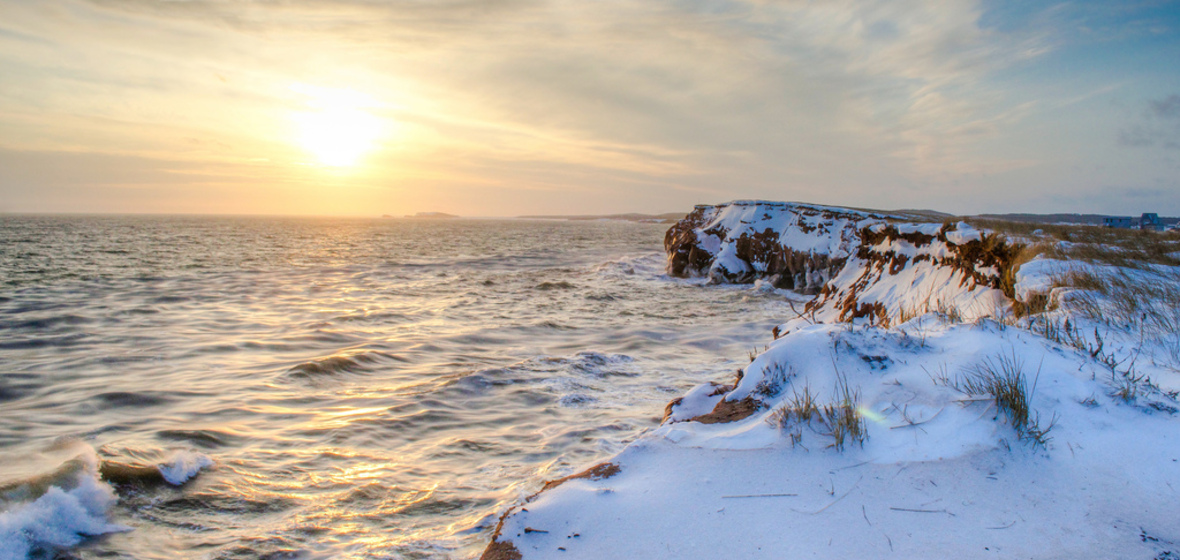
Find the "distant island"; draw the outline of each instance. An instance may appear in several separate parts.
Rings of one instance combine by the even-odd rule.
[[[674,223],[685,216],[683,212],[673,212],[675,213],[654,214],[628,213],[620,214],[598,215],[529,215],[517,216],[518,219],[536,219],[559,220],[587,221],[602,220],[614,220],[638,222],[659,223]]]
[[[440,219],[456,219],[461,216],[439,212],[419,212],[413,215],[405,215],[406,218],[417,218]]]

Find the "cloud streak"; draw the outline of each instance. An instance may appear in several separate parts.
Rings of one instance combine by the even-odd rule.
[[[581,209],[662,211],[709,200],[744,197],[790,198],[865,206],[912,206],[949,201],[981,211],[1004,209],[979,191],[1000,180],[1033,182],[1030,170],[1067,169],[1069,163],[1045,146],[1043,127],[1056,125],[1064,146],[1078,139],[1061,108],[1066,97],[1091,110],[1112,97],[1100,74],[1069,73],[1103,95],[1081,99],[1072,85],[1022,75],[1060,63],[1078,41],[1079,21],[1108,41],[1123,30],[1094,24],[1115,18],[1090,5],[1021,7],[1019,18],[979,2],[735,0],[662,2],[618,0],[591,3],[549,0],[361,1],[65,0],[53,4],[24,2],[0,6],[0,74],[11,76],[0,85],[0,148],[68,154],[83,152],[216,168],[265,159],[269,167],[251,179],[281,184],[305,170],[307,159],[291,141],[290,113],[301,109],[290,83],[358,90],[380,101],[376,114],[400,132],[350,179],[364,191],[386,192],[390,204],[402,204],[410,190],[418,202],[470,213],[453,200],[479,189],[540,193],[529,199],[514,198],[489,213],[507,214]],[[1122,145],[1157,145],[1161,141],[1147,124],[1122,129]],[[1170,115],[1180,103],[1159,95],[1151,110]],[[1133,11],[1136,30],[1158,29]],[[1096,147],[1110,133],[1090,135]],[[1040,183],[1046,194],[1062,187]]]

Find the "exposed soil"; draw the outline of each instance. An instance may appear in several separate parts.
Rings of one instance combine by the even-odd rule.
[[[891,321],[886,308],[878,302],[865,302],[860,299],[861,294],[884,275],[897,275],[908,267],[927,260],[937,266],[952,268],[959,273],[960,285],[973,291],[978,285],[998,289],[1014,300],[1014,282],[1017,256],[1023,247],[1019,244],[1009,244],[1001,235],[982,233],[979,239],[957,244],[948,240],[947,233],[955,229],[954,224],[946,223],[935,236],[918,232],[901,233],[895,225],[860,230],[861,243],[856,257],[866,263],[863,274],[845,290],[838,290],[826,285],[820,291],[820,295],[805,306],[805,312],[812,312],[821,308],[833,306],[839,311],[839,321],[845,321],[866,318],[875,325],[888,326]],[[909,256],[892,251],[878,251],[873,248],[900,240],[905,241],[918,248],[926,247],[937,241],[944,243],[951,254],[937,259],[927,255]],[[984,272],[992,268],[996,273]]]
[[[706,213],[714,207],[698,205],[694,210],[672,226],[665,234],[664,246],[668,256],[667,270],[670,276],[685,277],[710,275],[713,281],[738,284],[751,283],[760,279],[768,279],[776,288],[793,290],[806,294],[813,294],[844,265],[846,259],[832,259],[829,255],[795,250],[780,244],[780,233],[768,227],[761,232],[743,233],[734,241],[736,256],[750,266],[744,271],[731,271],[720,267],[710,273],[714,255],[700,248],[696,231],[708,224]],[[824,210],[806,209],[800,213],[810,217],[818,216],[830,220],[864,218],[857,216]],[[818,230],[823,234],[828,234],[828,225],[821,223],[817,227],[801,221],[793,226],[806,233]],[[730,232],[720,226],[700,231],[725,239]]]
[[[751,397],[747,397],[737,401],[730,401],[722,399],[711,412],[691,419],[704,424],[727,423],[744,419],[752,415],[763,407],[761,402]]]
[[[571,480],[577,479],[600,480],[606,479],[618,474],[621,470],[619,466],[613,463],[605,462],[573,475],[551,481],[546,482],[539,493],[547,491]]]
[[[482,560],[522,560],[523,557],[518,549],[510,542],[497,540],[499,533],[499,528],[498,526],[496,534],[486,548],[480,558]]]

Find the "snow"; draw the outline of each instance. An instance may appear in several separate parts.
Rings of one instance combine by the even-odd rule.
[[[755,262],[749,263],[738,256],[737,240],[744,235],[754,235],[770,230],[777,233],[780,246],[797,252],[828,256],[833,259],[847,258],[856,248],[859,239],[857,233],[860,228],[880,222],[883,216],[854,210],[816,205],[746,200],[711,206],[697,207],[704,210],[704,224],[694,229],[698,247],[712,255],[714,259],[705,275],[713,281],[725,282],[728,276],[739,275],[753,271],[765,271],[766,263]]]
[[[1071,272],[1079,272],[1092,270],[1092,266],[1087,263],[1075,261],[1064,261],[1039,257],[1022,265],[1016,274],[1015,293],[1017,299],[1027,301],[1034,294],[1048,294],[1059,278]]]
[[[920,233],[924,235],[936,235],[941,229],[942,225],[938,223],[921,223],[917,224],[911,223],[906,224],[898,224],[896,227],[900,233],[906,234],[913,233]]]
[[[1104,366],[1088,356],[1025,331],[989,321],[954,325],[930,314],[893,329],[817,324],[776,340],[753,364],[728,398],[749,397],[773,364],[788,364],[794,374],[778,396],[765,397],[766,408],[746,419],[726,424],[703,424],[674,417],[612,459],[621,472],[600,480],[574,479],[544,493],[507,516],[500,534],[527,558],[885,557],[1083,557],[1153,558],[1180,543],[1180,519],[1173,510],[1180,493],[1180,437],[1174,416],[1147,411],[1109,396]],[[1022,362],[1042,428],[1055,416],[1047,448],[1020,439],[992,401],[969,396],[935,380],[938,372],[960,377],[985,360],[1010,356]],[[868,419],[866,443],[836,450],[821,423],[802,427],[798,443],[767,420],[804,385],[823,402],[832,402],[837,372],[861,393],[857,403]],[[705,394],[704,384],[689,394]]]
[[[668,419],[674,422],[686,420],[711,412],[724,395],[725,391],[718,391],[719,386],[715,384],[702,384],[692,389],[682,397],[679,405],[675,407]]]
[[[1001,290],[980,283],[964,270],[941,264],[942,260],[955,257],[949,244],[935,239],[921,246],[900,238],[887,238],[868,248],[870,255],[887,260],[900,257],[906,259],[900,268],[878,266],[872,260],[854,256],[827,285],[832,295],[818,300],[814,312],[805,319],[798,319],[783,326],[783,330],[791,330],[802,322],[830,322],[839,320],[844,302],[851,296],[859,305],[880,304],[890,322],[905,316],[943,308],[955,308],[967,321],[992,316],[1009,304]],[[958,228],[945,232],[949,242],[953,238],[963,242],[978,240],[981,232],[961,223]],[[897,226],[899,233],[937,234],[942,226],[934,224],[904,225]],[[995,266],[974,267],[974,272],[991,282],[997,282],[1000,272]]]
[[[609,460],[619,471],[610,476],[570,479],[507,511],[495,542],[509,543],[525,558],[912,558],[1180,558],[1180,435],[1176,392],[1180,390],[1180,311],[1153,308],[1164,318],[1118,321],[1116,301],[1096,291],[1057,286],[1068,272],[1081,272],[1180,290],[1180,267],[1145,266],[1134,269],[1040,258],[1017,269],[1014,292],[1018,300],[1046,294],[1055,305],[1045,313],[1015,320],[1007,296],[991,286],[1001,273],[995,266],[945,265],[938,260],[956,255],[955,246],[981,240],[986,233],[965,224],[895,224],[898,233],[946,237],[921,246],[901,238],[888,238],[858,255],[842,236],[861,227],[880,235],[891,226],[851,210],[846,224],[826,229],[828,239],[798,238],[789,243],[846,255],[847,261],[804,317],[785,317],[766,350],[751,362],[733,386],[705,382],[671,405],[665,421]],[[737,266],[727,254],[742,227],[806,219],[795,205],[756,204],[765,214],[753,213],[746,207],[720,207],[710,223],[734,228],[714,245],[721,266]],[[995,397],[970,392],[967,381],[1004,369],[1020,372],[1032,429],[1022,429]],[[863,422],[864,439],[838,445],[831,423],[818,414],[804,421],[795,411],[802,395],[812,395],[819,407],[849,405]],[[890,321],[867,318],[845,322],[837,305],[849,297],[884,308]],[[740,407],[749,414],[713,424],[693,419]],[[807,228],[783,229],[785,239]]]

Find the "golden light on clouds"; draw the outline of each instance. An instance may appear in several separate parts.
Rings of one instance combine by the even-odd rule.
[[[355,165],[362,158],[376,148],[379,141],[388,131],[389,123],[369,112],[379,104],[367,95],[348,89],[331,89],[294,83],[289,89],[306,97],[308,110],[294,113],[292,117],[297,129],[297,143],[324,166],[345,167]]]
[[[1140,213],[1144,206],[1174,214],[1180,138],[1176,60],[1180,22],[1171,3],[1054,3],[1044,6],[974,0],[867,2],[571,2],[285,1],[281,2],[61,0],[53,2],[0,2],[0,212],[156,212],[342,214],[445,212],[464,215],[660,212],[738,198],[784,199],[870,207],[930,207],[954,212],[1051,207],[1061,211]]]

